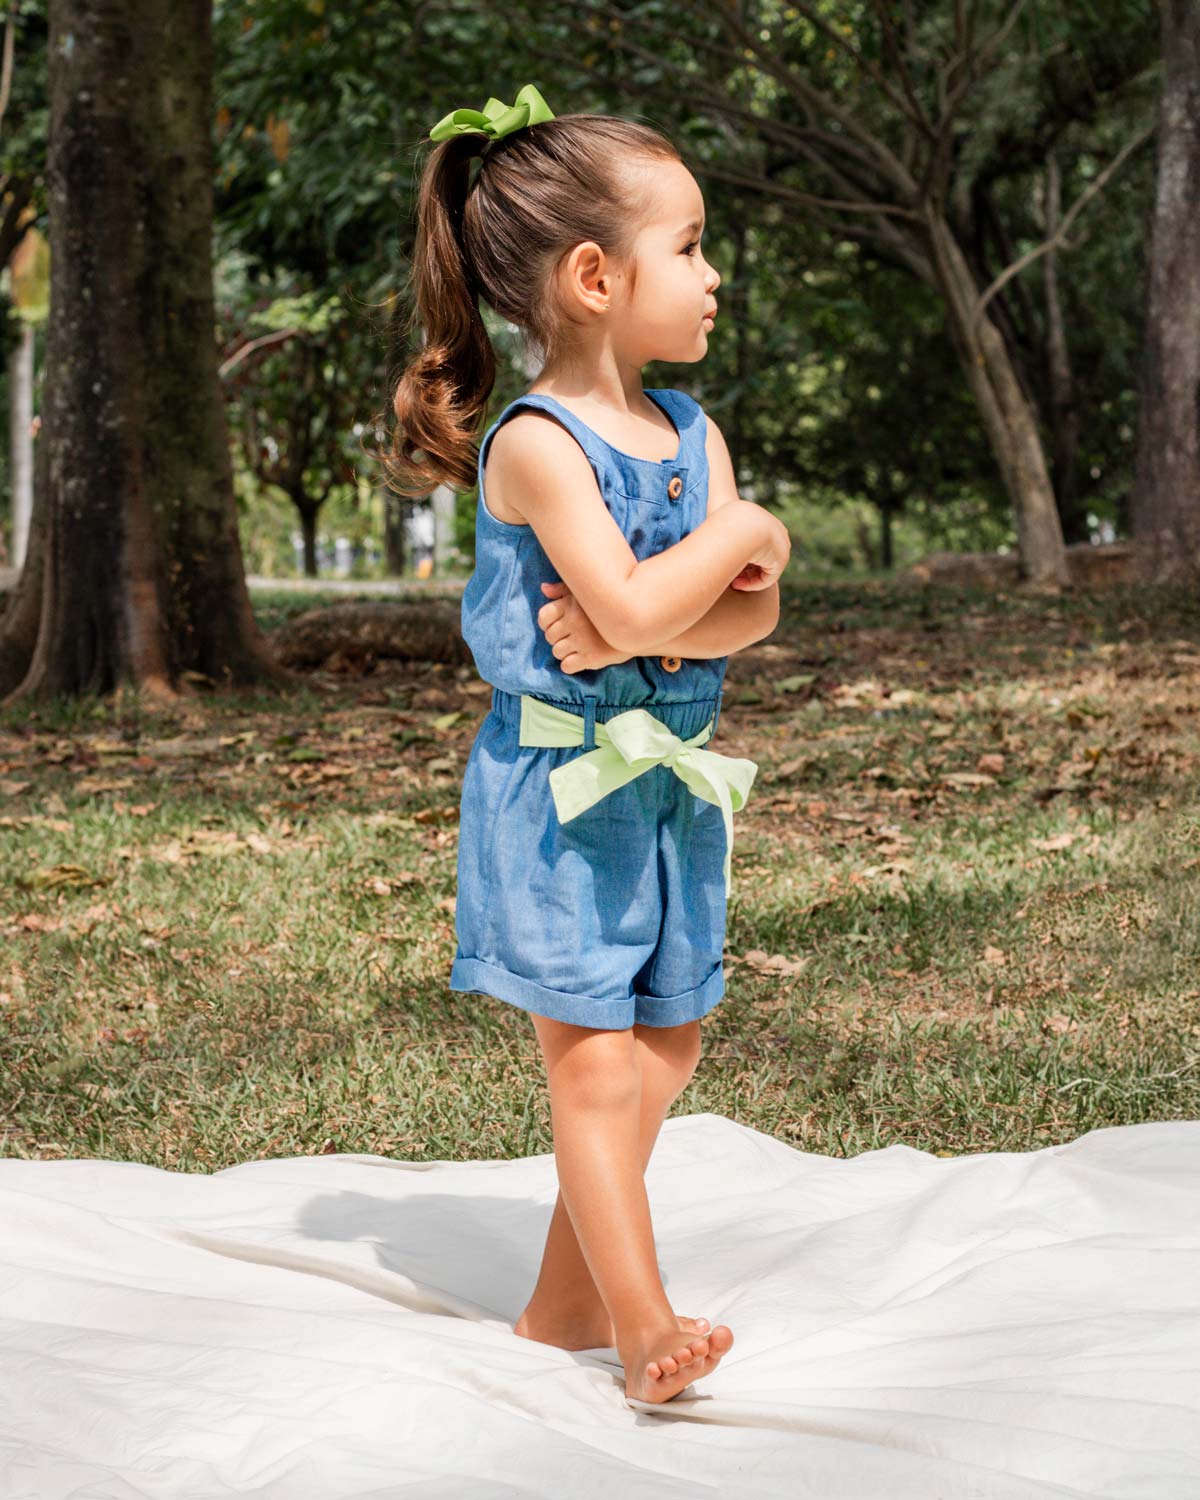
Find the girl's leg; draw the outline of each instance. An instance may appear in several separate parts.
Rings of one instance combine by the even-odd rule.
[[[580,1247],[560,1187],[548,1232],[540,1271],[533,1294],[514,1327],[518,1334],[573,1350],[612,1343],[612,1323]],[[644,1174],[667,1111],[692,1078],[702,1049],[699,1020],[668,1028],[633,1025],[641,1082],[638,1140],[641,1165]],[[705,1321],[678,1316],[679,1327],[690,1332],[707,1332]]]
[[[630,1031],[600,1031],[533,1016],[548,1072],[557,1172],[562,1193],[589,1270],[612,1319],[617,1348],[625,1368],[626,1394],[649,1402],[668,1400],[693,1380],[710,1371],[733,1343],[732,1332],[721,1324],[708,1337],[679,1330],[659,1274],[640,1151],[641,1067],[635,1038]]]

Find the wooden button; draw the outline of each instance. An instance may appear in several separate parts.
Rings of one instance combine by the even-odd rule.
[[[681,663],[681,659],[675,656],[664,656],[660,657],[660,665],[667,671],[672,672],[679,670]]]
[[[677,499],[682,492],[683,486],[681,478],[676,474],[670,481],[668,487],[668,493],[671,499]]]

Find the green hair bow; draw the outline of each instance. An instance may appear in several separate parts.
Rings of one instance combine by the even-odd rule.
[[[489,98],[482,111],[464,107],[452,110],[429,130],[429,140],[436,142],[467,133],[479,133],[496,140],[526,126],[554,118],[553,112],[549,109],[537,88],[532,84],[526,84],[519,90],[512,105],[507,105],[494,97]]]

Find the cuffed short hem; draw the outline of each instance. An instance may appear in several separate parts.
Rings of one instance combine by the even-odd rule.
[[[723,962],[719,961],[705,981],[697,987],[672,997],[636,996],[636,1021],[640,1024],[655,1027],[667,1027],[679,1025],[700,1018],[719,1003],[725,993],[725,978]]]
[[[724,992],[724,967],[720,962],[700,986],[670,998],[636,995],[617,1000],[602,1000],[551,989],[484,960],[459,955],[453,961],[449,983],[450,990],[489,995],[520,1008],[551,1019],[595,1029],[629,1030],[634,1023],[660,1027],[679,1025],[702,1016],[719,1002]]]

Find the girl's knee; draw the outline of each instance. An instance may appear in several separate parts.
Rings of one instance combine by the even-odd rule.
[[[692,1079],[701,1055],[700,1022],[696,1020],[674,1027],[664,1028],[636,1025],[634,1029],[643,1058],[643,1070],[648,1085],[665,1094],[673,1101]]]
[[[633,1036],[630,1031],[610,1031],[570,1026],[552,1022],[547,1026],[539,1016],[536,1029],[542,1046],[552,1098],[575,1107],[598,1108],[622,1108],[640,1099],[642,1085],[641,1064]]]

